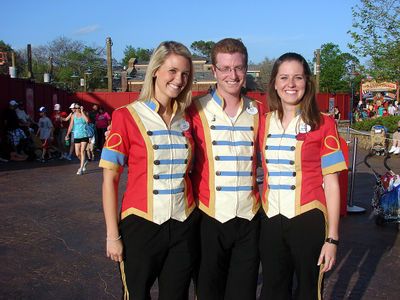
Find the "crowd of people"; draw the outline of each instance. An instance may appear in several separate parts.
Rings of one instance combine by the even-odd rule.
[[[353,112],[354,121],[361,121],[367,119],[390,116],[400,115],[400,102],[393,100],[383,100],[385,98],[378,93],[374,98],[376,100],[359,100],[357,106]]]
[[[211,52],[212,71],[217,83],[215,89],[197,99],[191,99],[193,68],[190,52],[185,46],[177,42],[163,42],[155,49],[150,61],[139,100],[114,111],[112,124],[101,155],[100,165],[103,169],[103,204],[106,226],[106,254],[111,260],[119,263],[125,299],[150,299],[150,288],[158,278],[159,299],[188,299],[189,281],[194,280],[197,300],[239,299],[255,299],[260,261],[262,266],[262,284],[261,299],[322,299],[323,275],[334,267],[339,239],[339,211],[340,207],[338,173],[347,168],[341,149],[335,121],[319,112],[316,102],[315,87],[310,69],[305,59],[297,53],[285,53],[274,64],[269,85],[269,113],[264,112],[263,106],[241,94],[246,78],[248,56],[247,49],[240,40],[228,38],[215,43]],[[118,201],[119,184],[124,167],[128,168],[128,176],[121,207]],[[263,169],[263,185],[260,191],[256,179],[258,167]]]
[[[88,114],[82,106],[77,103],[72,103],[69,108],[69,113],[61,110],[61,105],[57,103],[53,106],[53,110],[50,113],[47,108],[42,105],[38,110],[39,118],[36,123],[34,118],[25,111],[24,104],[15,100],[10,100],[3,116],[5,133],[4,137],[0,142],[0,158],[1,162],[15,161],[36,160],[40,161],[44,163],[52,159],[63,159],[71,161],[74,153],[81,163],[77,174],[81,175],[85,172],[88,161],[95,159],[95,150],[101,151],[104,143],[104,127],[107,127],[111,122],[111,116],[95,103]],[[94,128],[88,131],[88,127]]]

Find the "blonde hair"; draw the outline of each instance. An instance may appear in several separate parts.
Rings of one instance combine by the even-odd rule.
[[[192,60],[191,54],[187,47],[182,44],[178,42],[172,41],[164,41],[155,49],[152,55],[148,66],[143,85],[141,92],[138,99],[140,101],[146,101],[150,99],[155,98],[155,74],[160,67],[165,61],[169,55],[174,54],[185,57],[189,61],[190,65],[190,70],[186,86],[185,87],[178,96],[178,97],[174,99],[178,105],[178,110],[184,111],[183,110],[190,105],[192,96],[193,73],[193,69]]]

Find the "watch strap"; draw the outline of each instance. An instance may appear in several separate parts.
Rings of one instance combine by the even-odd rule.
[[[339,245],[339,240],[336,240],[332,238],[326,238],[325,242],[327,242],[335,245]]]

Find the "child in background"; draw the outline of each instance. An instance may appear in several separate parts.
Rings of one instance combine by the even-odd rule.
[[[86,148],[86,154],[87,158],[89,161],[93,161],[95,158],[94,153],[94,149],[96,141],[96,135],[95,135],[90,138],[88,144]]]
[[[45,157],[50,144],[50,140],[52,139],[53,135],[53,130],[54,128],[51,121],[46,115],[46,108],[42,106],[39,110],[40,116],[40,118],[38,124],[38,130],[36,135],[40,137],[42,144],[42,149],[41,162],[45,162]]]

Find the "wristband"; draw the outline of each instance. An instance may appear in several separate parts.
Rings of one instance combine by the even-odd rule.
[[[117,241],[121,239],[121,235],[120,235],[116,238],[106,238],[106,241]]]
[[[325,242],[336,245],[338,246],[339,244],[339,240],[336,240],[332,238],[326,238]]]

